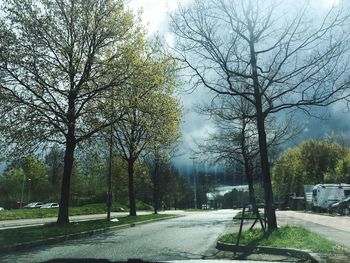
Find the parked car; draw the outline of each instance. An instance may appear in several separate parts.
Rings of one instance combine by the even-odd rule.
[[[339,213],[339,214],[349,216],[350,214],[350,196],[349,196],[344,199],[331,205],[329,209],[331,213],[332,212]]]
[[[59,208],[59,204],[57,203],[45,203],[47,204],[43,204],[40,208]]]
[[[45,203],[41,202],[34,202],[30,203],[23,207],[26,208],[39,208]]]

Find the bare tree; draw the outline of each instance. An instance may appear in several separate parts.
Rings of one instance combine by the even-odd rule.
[[[264,180],[265,198],[269,231],[276,228],[277,224],[272,190],[265,123],[267,116],[288,109],[300,108],[307,110],[311,105],[325,106],[342,98],[343,92],[349,85],[349,63],[348,59],[349,29],[349,6],[334,6],[322,14],[316,14],[311,7],[311,1],[300,1],[295,9],[287,0],[277,5],[274,1],[250,0],[244,1],[238,0],[202,1],[196,0],[181,8],[172,17],[172,29],[177,39],[176,49],[180,59],[187,66],[190,77],[195,87],[203,86],[219,94],[242,98],[251,104],[254,109],[253,116],[256,120],[261,167]]]
[[[70,182],[73,166],[75,149],[82,142],[111,124],[111,121],[97,122],[101,118],[110,89],[114,89],[124,83],[133,50],[137,49],[144,33],[131,12],[125,9],[124,1],[115,0],[57,1],[29,0],[22,1],[8,0],[3,8],[4,14],[1,31],[1,53],[0,63],[1,85],[1,121],[0,130],[6,136],[2,142],[8,151],[16,154],[21,154],[27,151],[38,151],[41,144],[56,143],[64,145],[65,152],[58,223],[69,223],[68,211],[70,188]]]
[[[211,155],[216,162],[233,163],[233,162],[241,164],[244,168],[244,172],[248,183],[250,201],[253,206],[254,211],[257,211],[254,187],[254,176],[260,167],[256,167],[256,160],[259,154],[258,135],[256,128],[256,122],[255,118],[249,118],[246,116],[252,116],[254,110],[249,102],[240,97],[216,96],[209,105],[200,108],[200,113],[210,115],[214,120],[216,130],[203,144],[199,144],[199,151],[206,156]],[[269,149],[269,152],[298,134],[300,130],[293,123],[291,118],[284,122],[277,122],[274,118],[268,117],[266,121],[267,144]]]

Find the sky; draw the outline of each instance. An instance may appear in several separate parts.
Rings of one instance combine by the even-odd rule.
[[[207,118],[196,113],[195,109],[195,105],[207,101],[211,96],[205,89],[201,90],[196,90],[191,93],[181,93],[181,98],[184,109],[184,115],[183,122],[181,126],[183,136],[179,154],[174,160],[178,167],[185,169],[191,169],[192,163],[192,150],[196,148],[194,141],[200,142],[207,137],[209,133],[216,129]],[[298,118],[302,127],[302,133],[293,141],[289,142],[288,146],[295,146],[302,141],[306,139],[320,139],[324,138],[325,133],[329,133],[333,131],[338,132],[343,132],[350,142],[350,114],[345,104],[338,104],[330,106],[323,115],[324,119],[316,118],[299,113]],[[168,13],[176,10],[178,1],[170,0],[131,0],[129,6],[135,10],[142,8],[143,12],[142,18],[148,30],[149,34],[158,34],[164,37],[167,42],[171,45],[173,40],[172,36],[168,29]],[[311,0],[311,6],[317,11],[323,11],[328,9],[333,5],[337,5],[342,0]],[[289,1],[291,5],[295,4],[295,0],[283,0]],[[319,113],[321,109],[316,109],[315,112]]]
[[[207,137],[210,132],[213,132],[214,128],[207,118],[196,113],[196,104],[204,103],[211,96],[207,90],[197,90],[190,92],[180,92],[181,99],[184,111],[184,117],[181,125],[182,135],[182,142],[178,152],[174,159],[175,162],[178,167],[186,170],[192,168],[193,162],[191,158],[192,156],[192,150],[196,149],[195,142],[203,141],[203,138]],[[128,6],[136,11],[142,9],[143,14],[142,18],[147,30],[150,35],[157,34],[163,37],[168,44],[171,45],[173,40],[172,35],[168,28],[169,16],[170,12],[176,11],[178,5],[178,1],[170,0],[131,0]],[[183,3],[186,1],[180,1]]]
[[[199,115],[195,110],[197,104],[205,103],[212,96],[206,89],[197,89],[191,93],[183,92],[180,94],[182,103],[184,110],[184,114],[183,121],[181,125],[182,135],[182,142],[177,155],[174,159],[177,166],[185,170],[192,169],[193,162],[191,158],[193,155],[191,150],[196,149],[195,142],[200,142],[216,129],[207,117]],[[303,131],[294,141],[290,142],[288,146],[294,146],[306,139],[319,138],[323,138],[325,133],[333,131],[342,131],[350,139],[350,114],[345,105],[332,105],[328,110],[326,114],[327,118],[323,120],[300,114],[300,122],[303,127]],[[171,46],[173,39],[168,27],[169,17],[169,12],[174,12],[177,8],[178,4],[178,0],[130,0],[128,6],[135,11],[143,9],[142,18],[144,23],[148,31],[149,35],[158,34],[163,37]],[[340,0],[312,0],[312,4],[315,9],[325,10],[329,8],[333,5],[338,5]],[[209,163],[201,166],[208,170]],[[295,0],[285,0],[293,4]],[[181,0],[182,4],[190,0]]]

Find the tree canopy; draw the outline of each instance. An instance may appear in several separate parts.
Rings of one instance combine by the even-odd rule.
[[[75,149],[77,145],[111,124],[110,120],[103,122],[95,122],[102,119],[103,105],[109,95],[108,91],[115,89],[117,94],[119,88],[125,81],[132,55],[143,42],[144,32],[137,17],[126,8],[123,0],[49,1],[42,0],[28,1],[8,0],[3,9],[4,15],[1,22],[0,65],[1,84],[0,105],[1,118],[0,127],[4,155],[15,154],[24,154],[29,152],[38,151],[39,147],[53,142],[64,145],[65,148],[60,207],[58,219],[58,223],[65,223],[69,222],[68,211],[70,182],[73,166]]]
[[[313,185],[321,183],[349,183],[349,161],[350,149],[342,146],[338,144],[320,140],[310,140],[302,143],[298,146],[294,148],[287,149],[273,167],[273,186],[279,200],[283,199],[286,195],[289,196],[295,194],[298,196],[303,196],[303,186],[309,184]]]
[[[130,211],[130,215],[136,215],[136,211],[134,187],[134,164],[141,154],[147,152],[155,147],[170,147],[171,143],[179,137],[179,128],[181,113],[181,108],[178,100],[174,93],[176,83],[175,80],[175,67],[174,60],[163,53],[156,47],[146,45],[144,49],[140,50],[138,55],[133,61],[133,66],[139,70],[132,70],[128,75],[128,80],[123,87],[124,91],[122,97],[116,94],[115,100],[111,101],[112,114],[122,108],[124,113],[122,118],[118,119],[113,126],[112,135],[114,141],[114,145],[117,151],[128,164]],[[110,111],[107,111],[106,118],[110,115]]]

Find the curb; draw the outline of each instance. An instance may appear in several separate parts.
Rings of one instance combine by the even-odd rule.
[[[277,255],[288,256],[310,260],[310,262],[318,262],[309,252],[301,250],[286,248],[267,247],[263,246],[238,245],[217,241],[216,249],[223,251],[235,252],[252,253],[252,252],[257,253],[270,254]]]
[[[86,231],[78,233],[61,236],[47,238],[47,239],[30,242],[21,243],[14,245],[0,248],[0,254],[21,250],[27,249],[39,246],[46,245],[50,245],[58,243],[65,241],[77,239],[94,235],[114,230],[124,229],[134,227],[138,225],[147,224],[152,222],[165,220],[178,217],[180,217],[176,215],[156,219],[152,219],[133,223],[120,225],[111,227],[93,230]]]

